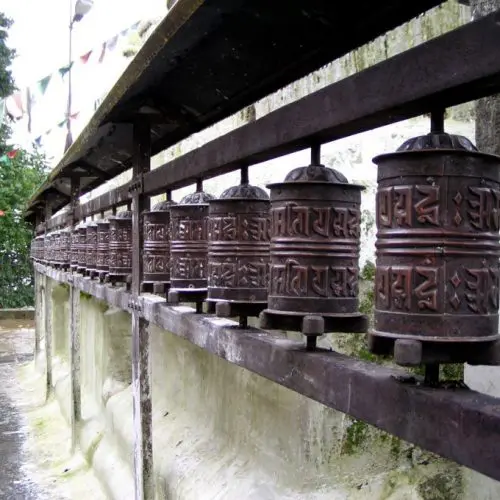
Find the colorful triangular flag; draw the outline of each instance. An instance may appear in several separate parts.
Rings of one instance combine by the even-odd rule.
[[[126,29],[125,29],[120,32],[120,36],[124,37],[127,36],[128,32],[129,32],[129,28],[128,28]]]
[[[80,57],[81,62],[84,64],[86,64],[88,61],[93,51],[91,50],[85,54],[81,56]]]
[[[72,113],[70,116],[70,118],[74,120],[75,118],[76,120],[79,114],[79,112],[75,112],[76,113]]]
[[[60,129],[61,128],[66,124],[68,120],[66,119],[64,119],[64,120],[58,123],[57,125]]]
[[[23,117],[24,113],[24,110],[21,93],[17,92],[6,98],[5,103],[5,107],[7,112],[12,119],[19,119]]]
[[[99,63],[102,63],[104,59],[106,51],[106,47],[107,43],[105,41],[102,45],[101,53],[98,60]]]
[[[130,29],[135,31],[136,30],[137,30],[140,24],[140,21],[138,21],[132,25]]]
[[[7,157],[10,159],[14,159],[17,155],[19,151],[20,150],[14,149],[7,153]]]
[[[106,43],[106,47],[108,51],[113,51],[116,47],[118,39],[118,35],[115,35],[113,38],[109,39]]]
[[[73,60],[71,63],[64,67],[60,68],[58,70],[62,78],[63,77],[71,70],[71,69],[74,63]]]
[[[38,136],[40,137],[35,138],[34,143],[39,147],[41,146],[42,136]]]
[[[50,82],[52,75],[49,75],[45,77],[37,82],[39,91],[41,95],[44,95]]]

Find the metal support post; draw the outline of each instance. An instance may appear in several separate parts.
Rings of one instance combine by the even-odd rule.
[[[45,345],[46,367],[46,401],[49,397],[52,389],[52,315],[52,287],[49,279],[46,275],[44,279],[45,309]],[[45,221],[46,225],[45,234],[45,242],[47,240],[48,229],[47,231],[48,222],[52,215],[52,209],[49,203],[46,200],[45,209]]]
[[[132,193],[132,282],[131,286],[132,300],[132,353],[134,445],[135,500],[150,500],[154,499],[153,484],[152,416],[152,410],[150,380],[150,351],[149,322],[142,317],[139,298],[143,272],[142,252],[143,244],[142,213],[149,208],[149,198],[142,193],[142,175],[150,170],[150,126],[146,120],[139,120],[134,125],[134,136],[135,158],[133,169],[133,177],[136,182],[136,187]]]
[[[73,279],[71,279],[70,290],[70,311],[69,326],[71,380],[70,389],[70,397],[71,405],[70,414],[71,436],[71,450],[73,453],[76,448],[78,423],[81,419],[81,396],[80,373],[80,291],[73,285]],[[78,203],[79,196],[80,180],[79,176],[71,178],[71,209],[69,217],[69,226],[71,231],[74,231],[75,221],[75,209]]]

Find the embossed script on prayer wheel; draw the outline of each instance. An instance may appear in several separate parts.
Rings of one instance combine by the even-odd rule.
[[[209,201],[208,238],[208,301],[225,301],[238,304],[267,304],[267,290],[269,274],[269,198],[266,192],[260,188],[248,185],[240,185],[228,189],[217,199]]]
[[[59,231],[54,231],[51,235],[51,259],[50,263],[52,267],[56,267],[58,265],[59,261]]]
[[[97,239],[96,262],[96,270],[101,273],[105,273],[109,271],[109,241],[110,225],[109,220],[105,219],[101,219],[96,221],[97,227]]]
[[[159,284],[170,285],[170,207],[176,203],[169,201],[164,201],[155,205],[149,212],[145,212],[143,218],[144,243],[143,256],[143,285],[150,285]]]
[[[59,265],[65,269],[69,268],[70,262],[70,231],[67,229],[63,229],[60,231],[59,242]]]
[[[375,296],[375,327],[372,335],[393,339],[406,339],[438,343],[473,343],[497,339],[499,297],[500,157],[480,153],[466,138],[442,133],[433,133],[406,141],[395,153],[378,156],[374,160],[378,167],[377,218],[377,254]]]
[[[96,262],[97,240],[97,224],[93,222],[89,222],[86,227],[86,269],[87,273],[91,273],[96,271]]]
[[[318,164],[293,170],[286,178],[285,182],[268,186],[271,190],[271,261],[268,305],[270,313],[308,313],[325,317],[339,315],[358,314],[358,267],[360,236],[360,207],[362,187],[349,184],[342,174]]]
[[[78,234],[78,249],[77,253],[78,255],[78,259],[77,272],[81,273],[85,272],[86,268],[86,224],[82,223],[78,228],[77,232]]]
[[[70,260],[71,271],[76,271],[78,266],[78,260],[79,238],[79,232],[80,224],[76,225],[71,232],[71,237]]]
[[[109,218],[110,224],[109,247],[109,276],[111,280],[120,281],[125,281],[132,273],[132,212],[127,210],[119,213],[115,216]]]
[[[207,260],[208,246],[207,235],[208,201],[214,198],[205,192],[196,192],[183,198],[178,205],[171,206],[170,211],[172,233],[171,238],[171,287],[177,290],[207,290]]]

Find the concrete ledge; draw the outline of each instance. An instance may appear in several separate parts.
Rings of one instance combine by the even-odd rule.
[[[35,316],[35,308],[23,308],[21,309],[0,309],[0,320],[15,319],[30,320],[34,320]]]

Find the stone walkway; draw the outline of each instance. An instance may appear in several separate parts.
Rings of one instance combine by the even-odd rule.
[[[48,498],[32,480],[24,469],[26,461],[24,447],[27,431],[25,420],[10,396],[16,378],[15,371],[17,363],[29,361],[32,357],[27,344],[21,337],[16,338],[16,332],[25,327],[31,325],[25,321],[21,323],[13,320],[0,322],[0,499],[21,499],[26,500]]]
[[[0,500],[67,500],[88,498],[94,500],[105,500],[105,496],[95,476],[80,452],[70,453],[71,436],[69,428],[61,413],[57,399],[52,395],[46,402],[45,391],[45,376],[42,370],[36,370],[33,360],[34,331],[32,322],[24,320],[0,320]],[[44,366],[43,355],[39,365]]]

